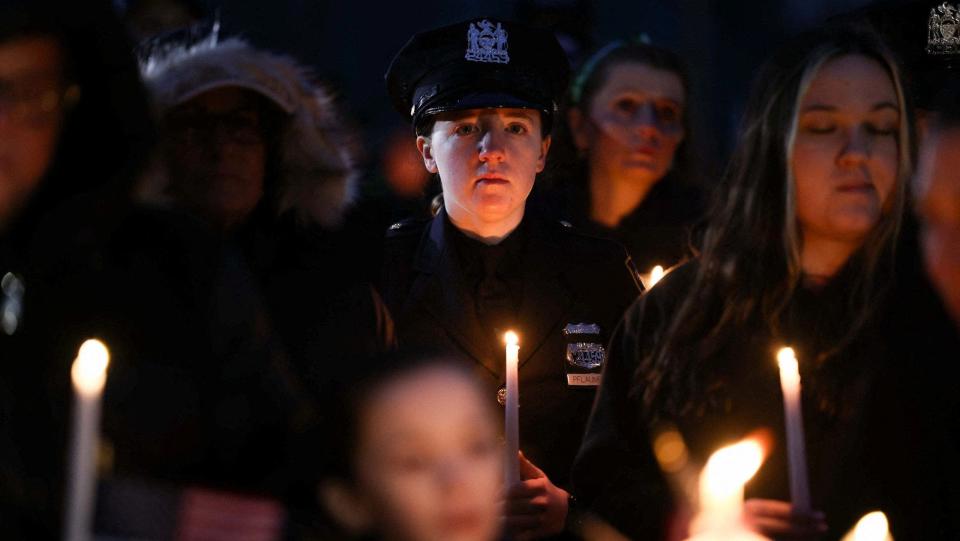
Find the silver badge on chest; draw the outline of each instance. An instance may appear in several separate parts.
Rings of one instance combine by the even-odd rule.
[[[465,59],[469,61],[489,63],[498,63],[507,64],[510,60],[507,50],[507,33],[502,27],[501,23],[494,24],[485,19],[475,23],[470,23],[467,33],[467,47],[465,55]]]
[[[588,370],[596,369],[601,367],[605,358],[605,349],[602,344],[590,342],[576,342],[567,344],[566,359],[571,365]]]
[[[565,361],[567,382],[569,386],[588,387],[599,385],[602,369],[606,356],[606,352],[600,326],[594,323],[569,323],[564,327],[562,332],[566,341]]]

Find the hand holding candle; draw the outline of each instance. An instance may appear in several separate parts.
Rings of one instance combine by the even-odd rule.
[[[101,398],[106,379],[106,371],[109,361],[109,353],[105,345],[97,340],[87,340],[81,345],[78,355],[71,368],[71,373],[75,397],[73,417],[73,429],[69,460],[69,474],[64,537],[65,541],[86,541],[92,537],[92,522],[95,502],[96,474],[96,459],[98,444]]]
[[[520,482],[519,463],[519,422],[518,418],[519,396],[518,367],[519,339],[516,333],[509,331],[504,336],[506,346],[505,350],[506,364],[505,376],[506,380],[505,413],[505,431],[506,449],[505,472],[505,483],[508,488],[516,485]]]
[[[811,510],[811,505],[808,484],[805,450],[805,442],[802,415],[799,368],[797,359],[792,348],[784,347],[777,353],[781,385],[783,395],[788,458],[791,501],[794,511],[798,514],[808,514]]]

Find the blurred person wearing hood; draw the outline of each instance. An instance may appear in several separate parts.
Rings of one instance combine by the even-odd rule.
[[[161,162],[155,174],[142,189],[145,198],[185,210],[200,218],[228,244],[238,247],[264,293],[273,322],[301,375],[316,372],[310,368],[325,359],[338,362],[347,357],[383,352],[390,346],[392,324],[375,290],[355,277],[349,253],[352,247],[338,231],[354,194],[358,176],[353,131],[336,106],[331,94],[313,81],[312,73],[290,57],[259,49],[238,38],[220,40],[216,29],[192,42],[181,35],[168,36],[144,47],[140,67],[161,123]]]
[[[2,279],[0,347],[4,391],[0,391],[0,529],[12,537],[59,538],[70,407],[69,365],[83,339],[97,336],[111,348],[112,358],[104,398],[102,439],[114,452],[101,473],[276,493],[287,422],[302,403],[270,345],[270,327],[259,304],[259,293],[242,267],[221,251],[219,241],[188,216],[139,204],[133,197],[135,182],[143,174],[155,140],[155,130],[137,65],[109,2],[74,3],[57,0],[4,0],[0,5],[0,208],[0,275]]]

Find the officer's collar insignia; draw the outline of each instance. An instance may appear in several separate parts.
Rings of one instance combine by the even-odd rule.
[[[592,323],[569,323],[564,327],[563,332],[564,336],[568,336],[572,334],[586,334],[599,335],[601,331],[599,325]]]
[[[952,54],[960,54],[960,8],[952,6],[945,2],[939,6],[931,9],[928,21],[928,34],[926,52],[933,55]]]
[[[491,63],[500,63],[507,64],[510,60],[507,50],[507,33],[502,27],[501,22],[495,25],[488,20],[484,19],[476,23],[470,23],[467,33],[467,49],[464,58],[469,61]]]

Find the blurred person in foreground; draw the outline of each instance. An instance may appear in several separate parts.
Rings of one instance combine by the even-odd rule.
[[[319,495],[327,511],[345,532],[359,538],[404,541],[492,541],[500,538],[503,472],[503,456],[499,442],[499,429],[494,408],[470,370],[440,358],[423,357],[414,359],[387,358],[369,363],[339,381],[336,390],[327,396],[325,402],[334,404],[340,415],[330,419],[325,431],[341,436],[329,443],[321,461],[323,465]]]

